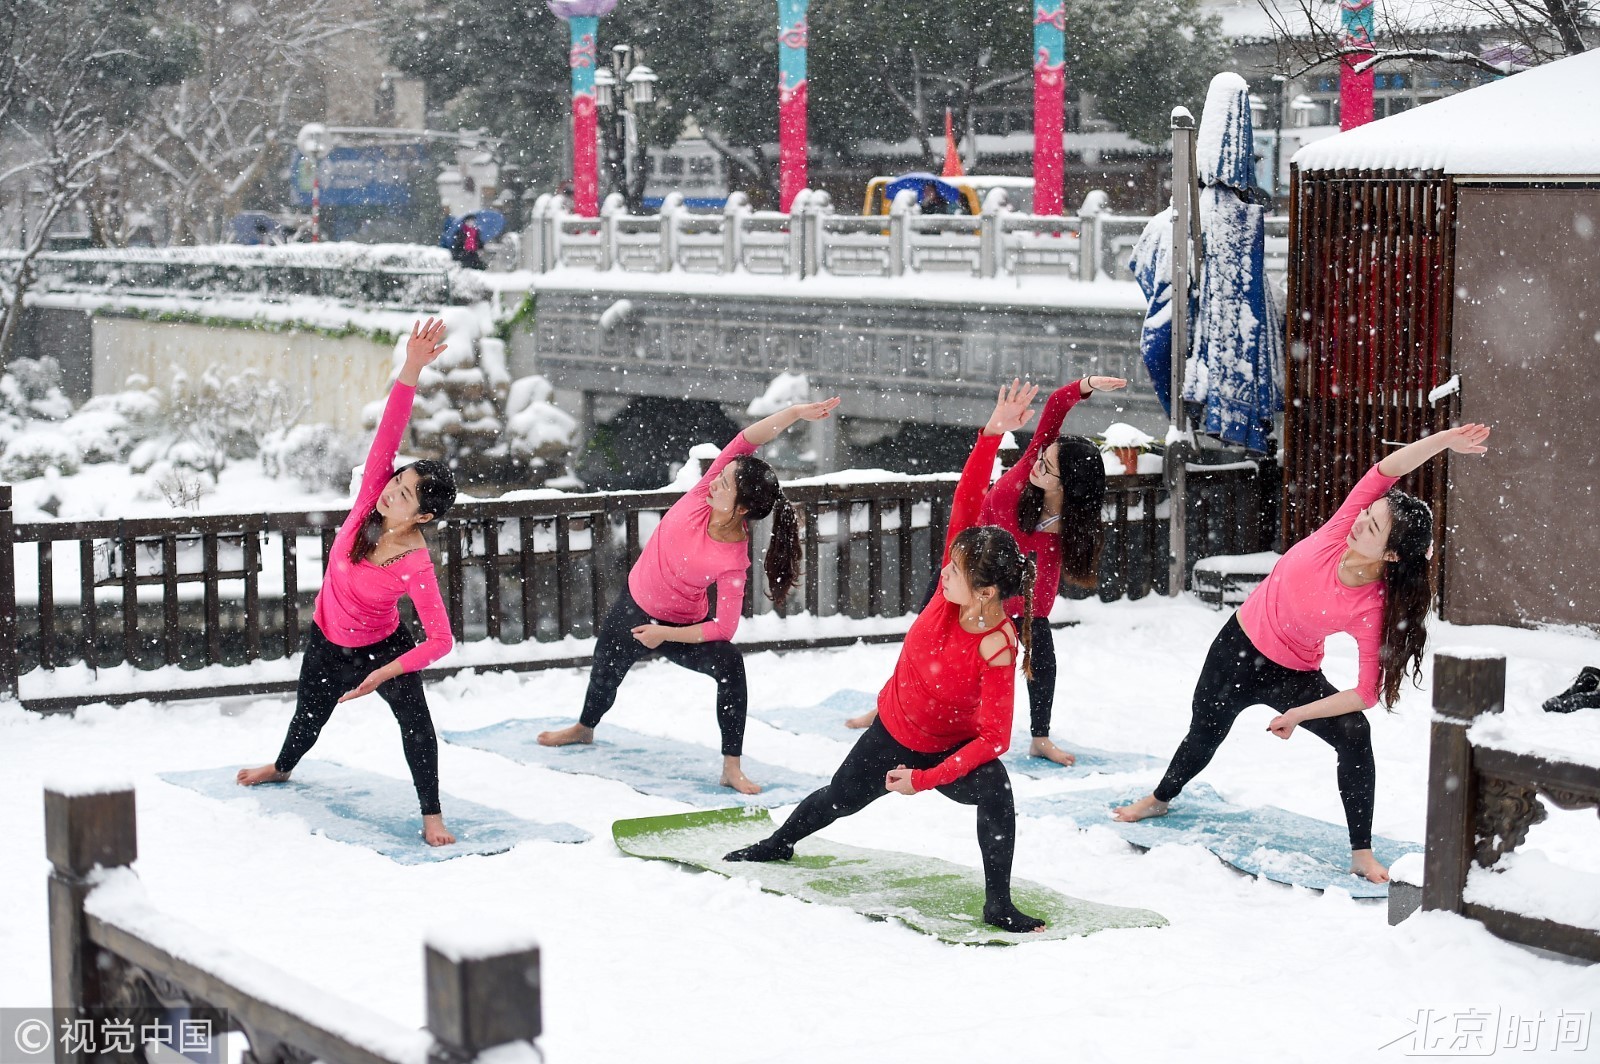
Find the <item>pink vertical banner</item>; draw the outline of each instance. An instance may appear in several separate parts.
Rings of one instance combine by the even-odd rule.
[[[1375,68],[1358,73],[1353,68],[1369,57],[1361,54],[1345,55],[1341,60],[1340,93],[1340,129],[1348,130],[1371,122],[1375,115],[1374,87],[1375,83]],[[1341,43],[1346,47],[1356,47],[1370,50],[1374,49],[1374,0],[1341,0]]]
[[[807,12],[809,0],[778,0],[779,26],[779,211],[788,212],[795,197],[808,183],[807,75],[806,55],[808,33]]]
[[[594,87],[597,58],[598,18],[614,9],[617,0],[547,0],[547,5],[552,12],[569,24],[571,36],[569,57],[572,91],[572,168],[574,209],[580,216],[593,217],[598,216],[598,120]]]
[[[1034,28],[1034,184],[1033,212],[1042,215],[1062,215],[1064,210],[1065,151],[1064,146],[1065,64],[1064,54],[1065,0],[1039,0],[1035,7]]]

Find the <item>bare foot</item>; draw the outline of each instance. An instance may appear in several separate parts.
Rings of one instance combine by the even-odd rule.
[[[868,728],[875,720],[878,712],[874,709],[858,716],[845,720],[845,727],[852,729],[859,730]]]
[[[441,813],[423,816],[423,836],[426,843],[431,846],[441,846],[453,844],[457,841],[455,836],[446,829]]]
[[[753,795],[761,792],[761,786],[752,781],[744,774],[740,765],[740,758],[725,756],[723,769],[720,780],[720,785],[731,788],[742,794]]]
[[[236,782],[243,786],[253,786],[259,784],[285,782],[290,779],[290,774],[279,771],[273,763],[251,769],[240,769],[236,776]]]
[[[1361,876],[1375,883],[1384,883],[1389,881],[1389,874],[1387,868],[1377,861],[1371,849],[1353,851],[1350,872],[1355,875]]]
[[[1129,823],[1153,817],[1163,816],[1167,814],[1169,808],[1168,803],[1159,801],[1152,795],[1148,795],[1126,806],[1115,808],[1111,813],[1115,820]]]
[[[594,738],[594,729],[577,723],[563,729],[541,732],[536,739],[540,745],[553,747],[577,744],[591,744]]]
[[[1072,766],[1075,762],[1075,755],[1062,750],[1049,737],[1033,737],[1029,752],[1030,756],[1046,759],[1063,766]]]

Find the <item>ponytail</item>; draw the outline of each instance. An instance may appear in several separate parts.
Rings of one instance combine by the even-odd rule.
[[[761,520],[771,515],[773,519],[771,540],[767,550],[764,567],[768,583],[768,597],[781,609],[799,578],[802,554],[797,514],[781,488],[776,473],[768,463],[755,455],[738,458],[735,473],[736,505],[743,507],[748,520]]]
[[[766,553],[764,567],[768,583],[768,596],[778,608],[783,607],[790,592],[796,584],[800,575],[802,550],[796,510],[780,490],[772,511],[772,535]]]
[[[1028,680],[1033,678],[1032,666],[1033,618],[1034,599],[1037,569],[1033,556],[1025,556],[1025,566],[1022,578],[1022,593],[1024,600],[1023,622],[1017,633],[1023,649],[1022,662],[1023,673]]]

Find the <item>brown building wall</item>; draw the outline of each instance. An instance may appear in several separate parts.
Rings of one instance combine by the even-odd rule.
[[[1595,382],[1600,376],[1600,304],[1594,281],[1600,274],[1600,187],[1459,187],[1457,193],[1452,365],[1461,378],[1460,420],[1494,425],[1490,454],[1484,459],[1451,461],[1444,617],[1458,623],[1600,625],[1600,407],[1595,400]]]

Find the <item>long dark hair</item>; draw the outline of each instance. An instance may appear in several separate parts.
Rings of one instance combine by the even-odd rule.
[[[767,596],[781,609],[799,578],[802,553],[797,517],[794,509],[782,490],[776,473],[766,461],[753,455],[737,459],[735,473],[736,505],[744,508],[746,519],[760,520],[772,515],[771,539],[766,552],[764,568],[768,584]]]
[[[1098,585],[1099,561],[1103,543],[1102,509],[1105,495],[1105,476],[1104,461],[1097,447],[1084,436],[1069,435],[1058,438],[1057,474],[1064,493],[1059,530],[1063,579],[1077,587],[1092,589]],[[1036,530],[1045,502],[1044,490],[1028,482],[1020,498],[1017,510],[1018,528],[1026,534]]]
[[[1032,558],[1023,554],[1014,536],[1002,527],[989,525],[968,527],[959,533],[951,546],[951,557],[958,560],[972,589],[994,587],[1001,602],[1020,595],[1024,598],[1023,623],[1016,628],[1023,650],[1022,664],[1025,676],[1032,678],[1031,660],[1033,603],[1035,591],[1036,567]]]
[[[397,474],[413,468],[419,477],[416,489],[419,515],[427,514],[436,520],[448,511],[457,497],[457,489],[452,471],[442,462],[434,460],[421,460],[396,471]],[[352,562],[359,562],[369,557],[376,548],[383,530],[383,517],[375,505],[364,519],[352,544],[349,557]]]
[[[1414,683],[1421,686],[1421,665],[1427,636],[1426,624],[1434,593],[1430,560],[1433,537],[1433,513],[1424,501],[1398,489],[1390,489],[1383,497],[1388,501],[1392,520],[1385,551],[1394,553],[1398,560],[1384,561],[1382,575],[1385,598],[1381,635],[1380,675],[1384,705],[1391,708],[1396,704],[1408,666]]]

